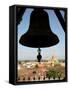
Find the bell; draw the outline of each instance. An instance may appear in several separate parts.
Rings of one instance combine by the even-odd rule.
[[[38,48],[38,54],[37,57],[39,63],[42,57],[41,54],[41,49],[39,48],[49,47],[57,44],[59,41],[58,37],[52,32],[50,27],[49,18],[47,12],[46,12],[42,9],[34,9],[34,11],[32,11],[30,18],[30,22],[28,31],[23,35],[21,37],[19,41],[20,43],[21,44],[28,47]]]
[[[50,25],[48,16],[47,12],[46,12],[42,9],[34,9],[34,11],[32,11],[30,18],[30,23],[28,31],[23,35],[21,37],[19,42],[23,45],[30,47],[37,48],[49,47],[57,44],[59,41],[58,37],[52,32],[49,23]]]

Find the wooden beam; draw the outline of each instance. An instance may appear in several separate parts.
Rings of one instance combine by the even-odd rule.
[[[60,11],[55,9],[54,11],[62,27],[64,31],[65,33],[66,31],[66,20],[64,20],[60,12]],[[65,17],[64,16],[64,18],[65,18]]]
[[[24,13],[26,8],[19,8],[18,6],[16,13],[17,14],[16,17],[16,23],[17,25],[20,24],[21,20],[22,22],[22,17]]]

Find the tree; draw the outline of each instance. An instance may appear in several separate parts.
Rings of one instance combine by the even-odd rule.
[[[47,74],[47,77],[50,79],[51,78],[55,79],[57,76],[57,71],[53,70],[49,70]]]
[[[58,75],[59,81],[62,75],[62,72],[58,72]]]

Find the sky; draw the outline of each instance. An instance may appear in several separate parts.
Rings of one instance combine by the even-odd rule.
[[[53,10],[52,10],[45,9],[43,10],[47,12],[49,17],[50,27],[53,33],[57,35],[59,39],[59,43],[58,44],[48,48],[41,48],[41,52],[42,58],[43,60],[47,60],[51,58],[53,55],[56,56],[57,59],[64,59],[65,61],[65,32],[64,32],[62,27],[59,22],[58,19],[55,14]],[[23,16],[22,15],[22,20],[18,26],[18,60],[36,60],[37,58],[37,53],[38,55],[37,51],[37,48],[32,48],[24,46],[19,43],[19,40],[22,35],[28,31],[30,19],[30,16],[31,12],[35,9],[31,9],[30,8],[26,9]],[[64,19],[64,11],[60,11],[63,17]]]

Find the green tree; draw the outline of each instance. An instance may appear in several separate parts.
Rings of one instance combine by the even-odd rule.
[[[47,77],[50,79],[51,78],[55,79],[57,76],[57,71],[53,70],[49,70],[47,74]]]
[[[58,75],[59,81],[62,76],[62,72],[58,72]]]

